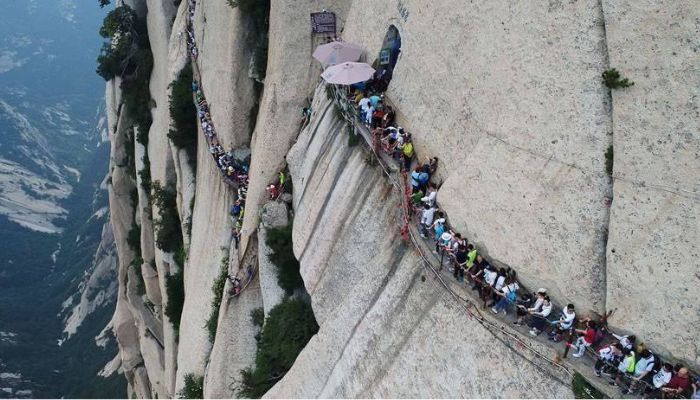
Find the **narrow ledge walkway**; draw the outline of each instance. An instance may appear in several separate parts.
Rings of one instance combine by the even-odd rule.
[[[610,398],[636,398],[636,395],[625,396],[618,387],[609,385],[605,379],[596,376],[593,369],[596,359],[595,351],[588,348],[585,356],[580,358],[566,357],[566,341],[555,343],[548,340],[544,332],[535,337],[528,335],[528,326],[517,326],[512,323],[516,320],[513,309],[503,319],[500,313],[496,316],[489,309],[479,305],[484,303],[473,291],[462,283],[457,282],[447,268],[443,268],[439,255],[433,252],[434,244],[421,238],[417,226],[418,220],[410,214],[410,205],[405,194],[410,187],[405,174],[401,173],[398,164],[387,154],[375,151],[372,135],[368,127],[356,118],[357,111],[354,105],[348,101],[341,88],[334,85],[327,85],[327,90],[346,121],[353,129],[355,134],[362,137],[365,150],[370,152],[397,193],[400,200],[405,226],[401,228],[423,262],[424,269],[432,276],[431,283],[448,294],[468,315],[479,323],[494,336],[494,338],[542,371],[566,385],[573,386],[572,380],[577,372],[593,387]],[[608,336],[599,346],[612,342]],[[555,305],[552,309],[558,312],[562,308]],[[448,260],[444,265],[452,262]],[[525,288],[520,284],[521,290]]]

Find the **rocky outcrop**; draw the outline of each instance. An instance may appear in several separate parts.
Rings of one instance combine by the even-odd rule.
[[[64,305],[71,304],[64,319],[64,340],[68,339],[75,334],[85,318],[99,308],[106,305],[116,297],[119,283],[112,281],[105,286],[104,282],[116,275],[118,259],[116,254],[113,231],[109,221],[103,226],[101,237],[92,265],[86,272],[85,280],[79,286],[79,293],[73,296],[79,295],[79,300],[73,305],[73,297],[69,298]]]
[[[317,63],[309,57],[316,45],[321,43],[322,37],[309,38],[309,25],[299,22],[308,20],[309,13],[331,8],[338,14],[339,31],[342,27],[350,2],[337,2],[326,0],[304,0],[302,1],[277,1],[271,2],[269,21],[269,46],[264,90],[251,146],[253,154],[250,169],[250,182],[246,207],[247,211],[242,230],[242,241],[244,248],[248,237],[258,225],[257,215],[265,197],[265,187],[273,181],[279,171],[285,164],[284,158],[296,138],[300,125],[300,111],[310,95],[318,79],[319,68]]]

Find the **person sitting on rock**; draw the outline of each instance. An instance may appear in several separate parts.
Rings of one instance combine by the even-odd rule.
[[[504,311],[507,315],[507,309],[511,304],[515,304],[517,297],[517,293],[519,289],[519,285],[518,284],[513,277],[509,277],[506,285],[501,288],[500,290],[496,290],[495,293],[499,298],[492,310],[493,314],[497,314],[501,311]]]
[[[553,306],[550,299],[548,295],[543,295],[541,306],[538,308],[531,308],[527,310],[528,313],[531,317],[529,324],[530,329],[529,334],[532,336],[538,336],[545,328],[548,323],[547,319],[550,314],[552,310]]]
[[[623,378],[629,374],[633,374],[635,369],[636,357],[635,353],[632,349],[624,348],[623,346],[622,353],[622,360],[618,363],[617,370],[615,373],[615,377],[613,381],[609,382],[610,385],[615,386],[619,386]]]
[[[596,376],[600,377],[603,372],[607,375],[611,375],[611,372],[616,365],[616,363],[621,360],[623,347],[618,343],[610,344],[599,349],[597,353],[597,359],[593,369]]]
[[[681,367],[678,371],[671,379],[665,387],[661,388],[662,396],[665,398],[680,398],[686,393],[690,391],[690,380],[688,372],[690,371],[685,367]]]
[[[536,311],[540,309],[544,296],[546,296],[546,289],[541,288],[536,292],[531,294],[527,294],[523,295],[521,299],[517,301],[516,312],[517,319],[513,323],[514,325],[519,326],[523,325],[525,316],[529,316],[529,311],[532,309]]]
[[[636,342],[636,336],[634,335],[618,335],[616,334],[611,332],[612,336],[617,339],[620,344],[625,348],[632,350],[634,349]]]
[[[597,327],[594,321],[589,320],[586,322],[586,326],[584,330],[577,329],[573,330],[580,335],[575,343],[570,345],[568,344],[566,345],[577,350],[577,352],[573,354],[574,357],[579,358],[585,354],[585,350],[591,346],[594,342],[596,334],[596,329]]]
[[[640,381],[649,381],[653,375],[652,371],[656,362],[655,357],[652,352],[647,349],[643,349],[639,354],[639,359],[635,362],[635,367],[630,386],[627,391],[627,395],[633,393],[636,389]]]
[[[564,331],[571,329],[574,323],[576,316],[575,312],[574,305],[570,303],[565,307],[563,309],[559,320],[550,322],[554,327],[553,331],[550,334],[550,340],[557,342],[561,340],[561,336]]]
[[[661,389],[667,385],[672,378],[673,374],[673,366],[669,363],[664,363],[660,369],[653,376],[651,380],[651,384],[647,386],[644,390],[644,398],[660,398],[662,394]]]

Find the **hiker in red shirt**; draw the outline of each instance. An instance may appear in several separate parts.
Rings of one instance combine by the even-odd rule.
[[[664,398],[677,398],[682,396],[682,394],[688,391],[690,387],[690,380],[688,374],[688,369],[684,367],[678,370],[677,374],[674,375],[666,386],[661,389]]]
[[[583,336],[579,336],[575,344],[571,345],[572,347],[578,349],[577,353],[573,354],[574,357],[581,357],[584,355],[586,348],[590,347],[594,343],[596,334],[596,323],[590,320],[586,322],[586,329],[582,330],[576,329],[575,332],[580,334]]]

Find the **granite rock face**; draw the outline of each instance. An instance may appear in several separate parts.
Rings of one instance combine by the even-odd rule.
[[[610,321],[615,327],[634,332],[664,355],[673,355],[700,368],[700,348],[697,341],[700,324],[700,303],[697,298],[700,288],[700,183],[698,178],[700,171],[700,67],[698,62],[700,17],[700,7],[694,2],[677,2],[662,5],[656,2],[604,1],[610,63],[635,84],[631,88],[613,91],[614,169],[614,189],[607,257],[607,296],[609,309],[617,309]]]
[[[256,345],[250,311],[261,307],[267,312],[283,297],[264,243],[268,227],[285,225],[288,201],[266,204],[265,188],[288,163],[293,183],[293,245],[320,329],[268,397],[572,397],[568,383],[540,371],[466,315],[423,270],[412,250],[402,243],[398,230],[398,198],[377,168],[367,164],[361,147],[348,147],[348,130],[317,83],[321,66],[310,57],[314,48],[326,39],[309,33],[309,13],[326,9],[336,12],[343,39],[366,47],[366,62],[374,62],[389,26],[398,28],[403,46],[386,98],[397,108],[399,124],[412,133],[418,157],[438,156],[438,201],[452,224],[498,265],[513,267],[528,288],[547,287],[557,303],[574,302],[580,316],[616,309],[609,322],[617,331],[632,332],[662,355],[698,367],[700,314],[695,294],[700,288],[698,271],[700,138],[698,103],[700,79],[697,63],[699,9],[693,0],[662,4],[657,1],[550,1],[545,3],[394,0],[375,2],[312,0],[271,2],[267,69],[257,117],[253,120],[258,93],[250,74],[254,37],[249,19],[223,1],[198,0],[193,23],[199,51],[197,67],[218,136],[226,148],[249,146],[253,156],[240,252],[232,247],[228,209],[234,194],[222,181],[199,130],[196,172],[190,168],[185,152],[169,143],[168,85],[188,61],[184,33],[188,2],[148,0],[132,2],[147,18],[154,56],[151,96],[155,101],[148,148],[136,147],[135,157],[149,156],[153,180],[176,183],[180,213],[188,256],[184,269],[185,301],[178,339],[166,317],[149,317],[127,268],[135,256],[125,240],[133,222],[140,223],[146,298],[156,306],[167,304],[165,277],[176,269],[172,256],[154,248],[147,193],[138,189],[138,204],[132,204],[131,189],[139,187],[124,168],[127,115],[120,111],[119,80],[108,83],[107,98],[112,150],[110,205],[120,270],[117,309],[112,324],[121,348],[121,368],[128,376],[132,395],[172,397],[183,387],[186,373],[204,377],[206,397],[235,397],[240,384],[239,371],[253,364]],[[212,310],[212,286],[227,254],[230,272],[250,263],[256,253],[259,274],[240,297],[222,301],[214,344],[210,343],[205,323]],[[601,83],[600,74],[613,66],[636,85],[611,91]],[[300,110],[313,97],[313,116],[300,135]],[[612,144],[615,153],[612,177],[606,171],[606,152]]]
[[[398,210],[395,195],[378,168],[367,165],[364,150],[347,146],[347,134],[321,90],[314,103],[318,116],[301,135],[287,157],[295,182],[294,203],[295,207],[294,246],[320,329],[299,356],[291,370],[266,396],[270,398],[303,397],[433,397],[437,395],[448,397],[571,397],[568,387],[537,370],[499,342],[473,319],[423,270],[420,260],[398,235]]]

